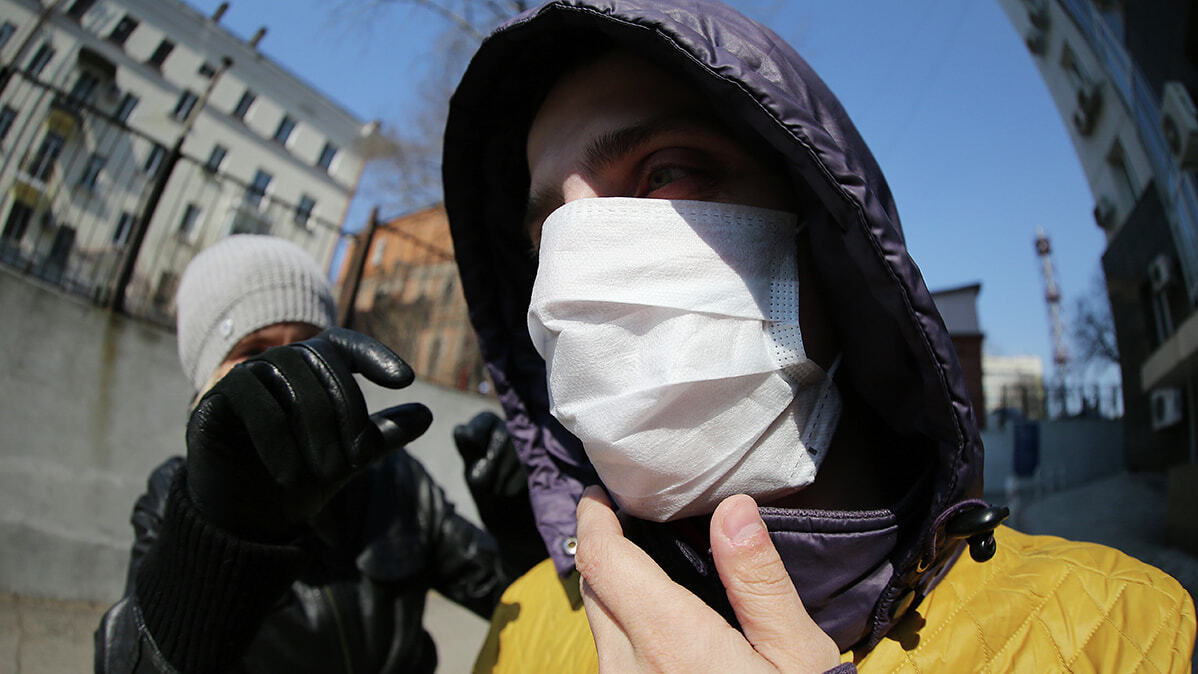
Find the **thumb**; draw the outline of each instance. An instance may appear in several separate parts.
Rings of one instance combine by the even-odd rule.
[[[715,563],[729,600],[746,638],[757,652],[783,671],[825,671],[840,664],[839,651],[832,639],[820,629],[807,612],[770,538],[753,499],[745,495],[736,495],[724,500],[712,515],[710,538]]]
[[[433,417],[431,412],[425,405],[418,403],[408,403],[389,408],[370,415],[370,419],[381,433],[382,441],[381,454],[406,445],[424,433],[431,424]]]

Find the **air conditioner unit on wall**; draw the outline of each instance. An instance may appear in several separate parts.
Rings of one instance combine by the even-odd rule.
[[[1147,274],[1151,288],[1155,292],[1159,292],[1172,282],[1172,275],[1171,271],[1172,267],[1170,258],[1165,254],[1158,254],[1150,263],[1147,270]]]
[[[1117,209],[1115,204],[1111,199],[1104,195],[1097,199],[1093,214],[1096,222],[1101,229],[1106,230],[1111,228],[1115,223],[1115,218]]]
[[[1046,0],[1024,0],[1024,4],[1027,10],[1028,19],[1032,25],[1046,32],[1051,27],[1051,14]]]
[[[1025,43],[1030,52],[1037,55],[1043,55],[1047,49],[1047,37],[1044,31],[1032,25],[1028,30],[1025,36]]]
[[[1150,394],[1151,421],[1153,430],[1162,430],[1180,422],[1183,416],[1181,392],[1179,388],[1155,388]]]
[[[1073,117],[1074,125],[1082,136],[1088,136],[1093,132],[1102,109],[1103,100],[1102,85],[1101,81],[1087,83],[1077,90],[1077,107],[1074,112]]]
[[[1194,103],[1184,85],[1177,81],[1169,81],[1163,86],[1161,126],[1168,147],[1183,170],[1192,170],[1198,167],[1198,115]]]

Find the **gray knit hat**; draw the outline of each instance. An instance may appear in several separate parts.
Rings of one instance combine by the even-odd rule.
[[[271,236],[242,234],[229,236],[198,254],[184,271],[176,297],[178,351],[183,371],[199,392],[230,351],[243,337],[261,328],[283,322],[305,322],[323,329],[334,324],[334,304],[330,286],[319,266],[308,253],[294,243]]]

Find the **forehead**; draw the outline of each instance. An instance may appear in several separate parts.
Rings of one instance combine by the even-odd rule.
[[[709,106],[697,93],[646,59],[627,52],[615,51],[566,74],[553,86],[534,118],[529,130],[527,146],[527,158],[533,184],[562,171],[579,158],[592,138],[642,123],[647,119],[667,116],[706,119],[710,117]]]

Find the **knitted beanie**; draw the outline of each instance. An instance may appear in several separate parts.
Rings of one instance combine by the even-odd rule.
[[[198,391],[206,384],[218,366],[241,339],[258,329],[282,322],[304,322],[323,329],[334,324],[334,303],[330,286],[318,264],[297,244],[271,236],[240,234],[227,237],[198,254],[187,267],[180,281],[176,298],[178,352],[183,371]]]

